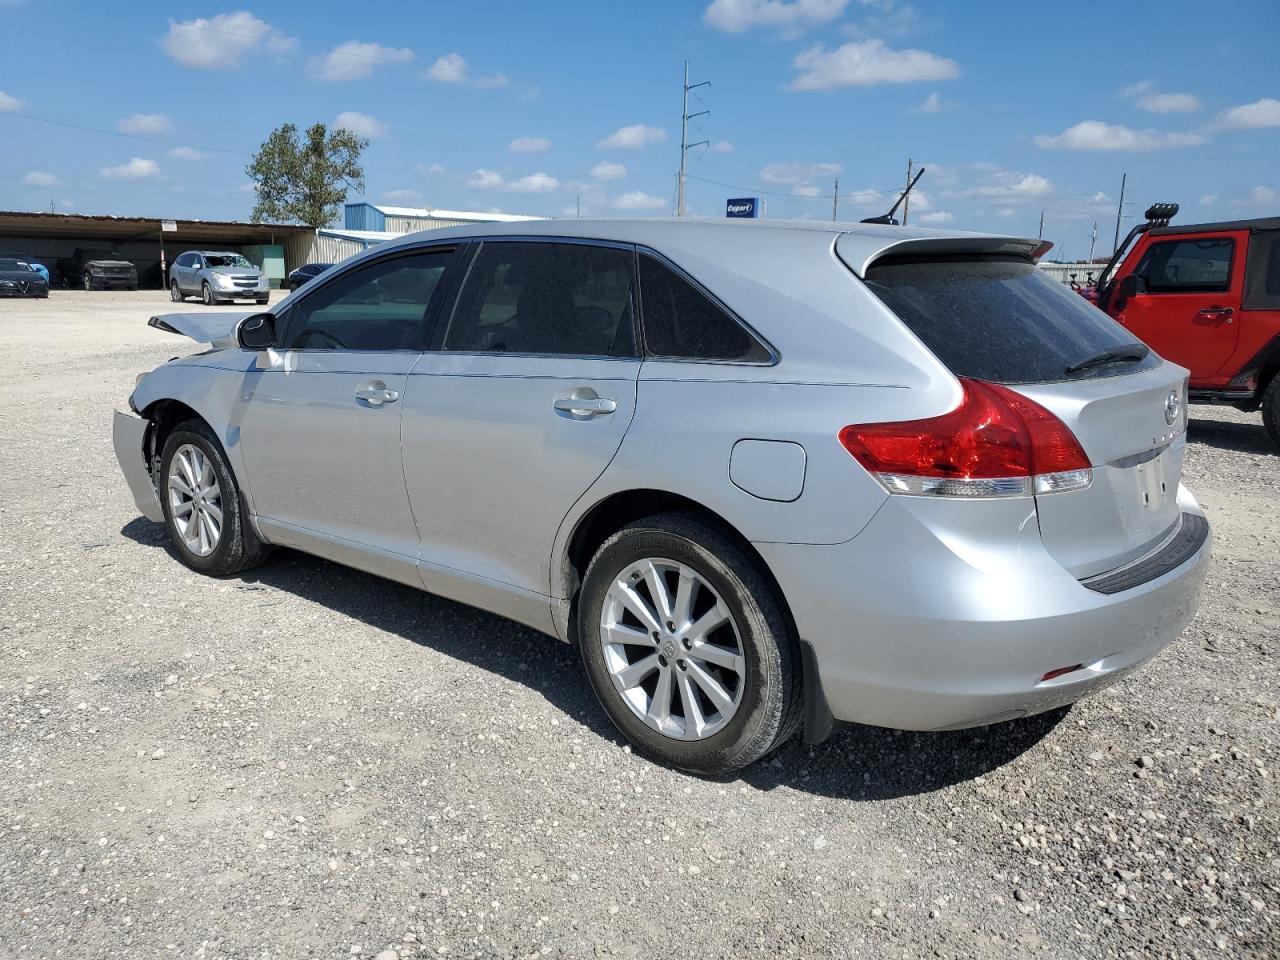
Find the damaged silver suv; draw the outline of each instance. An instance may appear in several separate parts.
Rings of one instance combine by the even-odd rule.
[[[181,303],[188,295],[199,295],[203,303],[207,305],[229,302],[235,299],[253,299],[260,304],[268,303],[270,282],[263,272],[239,252],[188,251],[180,255],[170,268],[169,285],[171,300]]]

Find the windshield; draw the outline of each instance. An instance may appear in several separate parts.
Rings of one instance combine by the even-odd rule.
[[[0,270],[5,271],[29,271],[33,269],[29,264],[24,261],[8,258],[0,258]]]
[[[243,255],[231,253],[224,254],[206,254],[205,259],[209,267],[229,267],[243,269],[252,269],[253,265]]]
[[[1100,310],[1026,260],[986,257],[887,258],[870,266],[865,279],[870,288],[955,375],[1002,383],[1042,383],[1125,374],[1157,365],[1161,360],[1152,352],[1134,360],[1134,338]]]

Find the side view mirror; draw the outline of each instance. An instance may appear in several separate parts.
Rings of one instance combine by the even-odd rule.
[[[1119,287],[1119,292],[1122,298],[1127,299],[1138,294],[1146,293],[1146,282],[1145,278],[1136,274],[1130,274],[1121,281]]]
[[[239,346],[243,349],[253,351],[263,351],[273,347],[275,340],[275,316],[269,313],[258,313],[250,316],[241,321],[237,327],[237,339]]]

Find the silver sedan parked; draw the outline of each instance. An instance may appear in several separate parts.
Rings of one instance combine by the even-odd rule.
[[[168,529],[177,557],[197,571],[227,577],[263,561],[273,544],[300,549],[515,619],[579,647],[587,676],[611,720],[638,749],[680,768],[715,773],[747,765],[798,732],[819,743],[841,720],[920,730],[991,724],[1068,704],[1123,676],[1175,639],[1194,613],[1210,552],[1208,522],[1180,479],[1185,439],[1187,371],[1160,359],[1091,305],[1038,271],[1039,241],[884,226],[667,221],[539,221],[430,231],[378,247],[327,272],[265,314],[169,314],[150,322],[215,347],[145,374],[114,423],[117,455],[139,508]]]
[[[189,295],[198,295],[204,304],[210,305],[229,302],[235,299],[253,299],[260,304],[268,303],[270,288],[269,280],[262,271],[240,253],[225,251],[188,251],[176,257],[169,271],[169,285],[171,300],[182,303]]]

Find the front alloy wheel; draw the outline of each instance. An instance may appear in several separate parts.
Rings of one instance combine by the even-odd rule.
[[[86,271],[82,276],[83,289],[86,291],[93,291],[93,282],[90,274]]]
[[[178,282],[175,279],[170,286],[170,291],[171,301],[176,302],[181,302],[183,298],[180,289]]]
[[[175,529],[188,549],[198,557],[206,557],[216,549],[221,539],[223,521],[222,492],[210,460],[197,446],[187,443],[179,447],[171,459],[167,479],[167,490],[170,512]]]
[[[742,645],[733,615],[711,585],[689,566],[664,558],[644,558],[621,571],[609,588],[601,612],[599,633],[606,665],[615,688],[636,717],[659,733],[681,740],[701,740],[716,734],[732,719],[740,706],[745,685]]]

